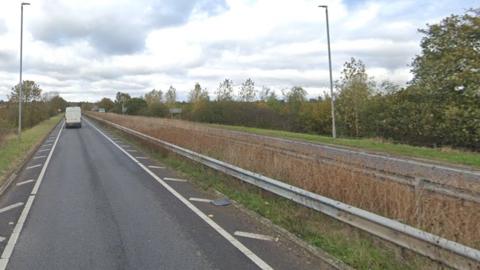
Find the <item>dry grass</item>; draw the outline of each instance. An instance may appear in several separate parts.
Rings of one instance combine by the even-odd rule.
[[[322,158],[322,154],[307,145],[297,145],[287,142],[272,141],[268,138],[208,127],[201,124],[183,121],[154,118],[126,116],[111,114],[95,114],[100,117],[155,137],[265,175],[311,191],[411,225],[441,236],[480,249],[480,204],[441,195],[425,190],[416,190],[411,186],[388,180],[377,178],[365,172],[349,170],[347,165],[336,165]],[[348,156],[335,160],[336,164],[349,164]],[[462,179],[455,179],[454,183],[463,187]]]

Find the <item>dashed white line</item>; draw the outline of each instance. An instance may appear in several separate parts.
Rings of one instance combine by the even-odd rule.
[[[137,150],[129,149],[131,150],[126,150],[129,152],[137,152]]]
[[[148,168],[157,169],[165,169],[165,167],[163,166],[159,166],[149,165]]]
[[[189,200],[191,201],[200,202],[209,203],[213,200],[201,198],[190,197]]]
[[[256,239],[261,240],[270,241],[274,240],[274,238],[270,236],[261,234],[252,233],[240,231],[236,231],[235,230],[234,235],[242,237]]]
[[[37,152],[41,152],[48,151],[51,149],[40,149],[42,150],[38,150]]]
[[[222,236],[231,244],[235,247],[254,263],[261,269],[268,270],[273,270],[273,268],[264,261],[239,241],[233,236],[220,226],[208,216],[200,210],[193,204],[184,197],[144,165],[139,162],[130,154],[119,146],[99,129],[87,120],[86,122],[117,147],[121,151],[136,163],[144,170],[149,174],[160,184],[168,191],[183,203],[187,207]]]
[[[44,155],[40,155],[42,156],[36,156],[32,158],[34,159],[46,158],[46,156]]]
[[[30,179],[28,180],[27,180],[20,182],[17,183],[16,186],[19,186],[30,183],[36,181],[34,179]]]
[[[0,242],[3,242],[6,238],[2,236],[0,236]]]
[[[9,239],[1,255],[0,264],[0,270],[5,270],[7,267],[10,258],[20,234],[33,202],[35,198],[35,195],[44,177],[47,168],[51,158],[59,139],[65,125],[64,121],[57,135],[54,143],[52,147],[52,150],[49,154],[37,179],[34,187],[31,194],[28,199],[17,222]]]
[[[163,178],[163,180],[177,182],[187,182],[187,180],[183,179],[176,178],[172,178],[166,177],[167,178]]]
[[[18,202],[0,209],[0,213],[1,213],[14,209],[23,205],[25,203],[21,202]]]
[[[37,164],[35,165],[34,165],[26,167],[27,170],[35,168],[42,166],[42,164]]]
[[[138,157],[134,157],[137,159],[149,159],[146,157],[140,156]]]
[[[44,144],[43,147],[52,146],[54,144],[51,143],[47,143],[49,144]]]

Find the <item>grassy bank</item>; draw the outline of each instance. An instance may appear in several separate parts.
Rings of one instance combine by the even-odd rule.
[[[20,142],[14,134],[9,135],[0,145],[0,181],[4,181],[7,173],[11,172],[14,169],[22,162],[27,154],[36,144],[40,143],[41,139],[48,134],[51,130],[61,119],[62,115],[58,115],[44,121],[33,127],[22,132],[22,138]]]
[[[244,183],[182,158],[174,154],[170,154],[147,143],[142,143],[138,140],[116,130],[108,128],[119,137],[123,138],[141,149],[155,159],[183,174],[195,184],[205,190],[217,190],[251,210],[279,225],[312,245],[318,247],[357,269],[426,269],[430,267],[427,261],[414,255],[400,252],[395,248],[382,242],[377,241],[370,236],[347,225],[334,220],[319,213]]]
[[[470,166],[480,168],[480,153],[457,150],[448,148],[436,148],[418,147],[409,145],[392,143],[374,139],[350,139],[342,138],[334,139],[330,137],[312,134],[288,132],[289,131],[273,130],[247,127],[211,124],[209,126],[220,128],[268,136],[318,143],[351,147],[396,155],[426,159],[454,164]]]

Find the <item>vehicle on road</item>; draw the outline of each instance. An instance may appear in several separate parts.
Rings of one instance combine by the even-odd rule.
[[[75,127],[81,128],[82,125],[81,120],[81,108],[77,106],[78,107],[67,107],[65,111],[65,126],[66,128]]]

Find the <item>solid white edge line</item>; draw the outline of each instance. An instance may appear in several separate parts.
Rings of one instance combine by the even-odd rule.
[[[235,231],[234,234],[235,236],[239,236],[242,237],[255,239],[269,241],[273,241],[274,239],[272,236],[260,234],[246,232],[240,231]]]
[[[61,134],[63,130],[65,123],[63,123],[57,136],[53,145],[51,149],[52,149],[49,153],[46,160],[44,165],[38,177],[35,185],[33,189],[31,194],[35,196],[43,179],[48,165],[50,161],[57,144],[59,140]]]
[[[51,158],[59,139],[64,127],[65,123],[63,122],[58,133],[55,141],[40,173],[31,194],[28,199],[26,204],[10,236],[6,246],[1,255],[0,264],[0,270],[6,270],[7,266],[21,232],[24,224],[32,205],[35,198],[35,195],[44,177],[47,168]]]
[[[189,201],[185,198],[159,177],[138,161],[131,155],[126,151],[119,146],[112,140],[100,130],[89,121],[85,120],[88,123],[96,130],[138,165],[158,182],[173,195],[178,199],[222,236],[235,247],[254,263],[261,269],[268,270],[273,270],[273,268],[260,258],[244,245],[224,229],[215,222],[209,217],[201,211]]]
[[[17,202],[19,203],[15,203],[0,209],[0,213],[2,213],[13,209],[21,206],[25,203],[21,202]]]
[[[16,186],[19,186],[29,183],[36,181],[34,179],[30,179],[28,180],[27,180],[20,182],[17,183]]]
[[[189,200],[190,201],[201,202],[205,203],[209,203],[213,200],[201,198],[190,197]]]

